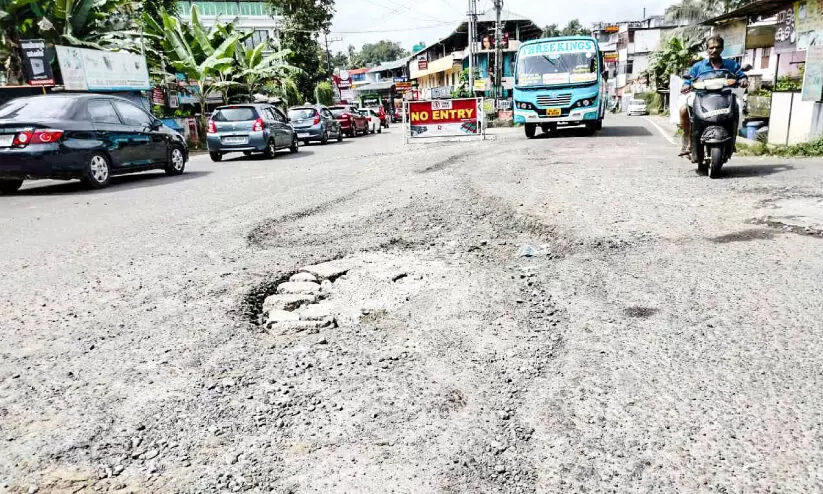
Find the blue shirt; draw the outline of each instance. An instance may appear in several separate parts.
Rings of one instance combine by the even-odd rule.
[[[715,69],[707,58],[694,64],[689,73],[692,79],[682,82],[686,86],[690,86],[693,80],[707,73],[722,69]],[[729,59],[722,59],[722,68],[730,72],[738,81],[747,77],[747,75],[742,71],[740,66],[736,61]]]

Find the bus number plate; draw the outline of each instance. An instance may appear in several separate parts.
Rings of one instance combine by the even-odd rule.
[[[560,117],[563,111],[559,108],[548,108],[546,111],[547,116],[550,117]]]

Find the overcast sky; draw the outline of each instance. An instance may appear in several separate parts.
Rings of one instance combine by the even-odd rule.
[[[407,50],[420,41],[429,44],[450,34],[466,16],[469,0],[337,0],[335,17],[330,38],[343,39],[329,44],[333,52],[344,50],[350,44],[359,49],[365,43],[387,39],[400,42]],[[529,19],[541,26],[555,23],[562,26],[572,19],[577,18],[585,25],[600,21],[639,20],[645,6],[647,15],[663,14],[666,7],[675,0],[504,0],[504,9]],[[492,8],[494,0],[476,0],[479,12]]]

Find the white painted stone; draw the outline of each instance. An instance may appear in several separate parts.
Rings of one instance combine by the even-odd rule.
[[[320,286],[318,283],[308,282],[286,282],[279,285],[277,289],[278,294],[306,294],[310,295],[320,293]]]
[[[351,269],[351,265],[344,260],[339,260],[303,267],[301,271],[309,273],[321,280],[333,280],[342,275],[347,273]]]
[[[290,277],[290,281],[295,282],[316,282],[318,281],[316,276],[310,273],[306,272],[300,272],[295,274]]]
[[[267,297],[264,302],[262,310],[265,314],[272,310],[286,310],[290,311],[298,308],[303,305],[315,303],[317,299],[316,295],[298,294],[278,294]]]

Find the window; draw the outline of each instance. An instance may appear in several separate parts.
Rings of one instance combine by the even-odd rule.
[[[19,118],[23,119],[34,118],[69,118],[73,108],[75,100],[69,97],[37,97],[33,98],[23,98],[11,101],[0,106],[0,118],[5,119],[14,119]]]
[[[182,16],[188,16],[190,13],[190,6],[191,6],[189,1],[177,1],[177,5],[178,11]]]
[[[314,109],[306,108],[298,108],[289,110],[289,117],[293,120],[302,120],[312,118],[316,115],[316,111]]]
[[[88,105],[88,112],[93,123],[108,124],[116,124],[120,126],[121,122],[110,102],[101,100],[90,101]]]
[[[254,48],[262,44],[267,43],[269,38],[269,34],[267,30],[255,30],[249,38],[245,42],[245,46],[248,48]]]
[[[283,115],[281,111],[275,108],[271,108],[270,110],[274,116],[274,119],[279,122],[285,122],[287,118]]]
[[[130,126],[149,127],[151,124],[151,119],[147,113],[131,104],[120,102],[113,102],[124,124]]]
[[[760,64],[760,68],[763,69],[768,69],[769,67],[770,60],[771,56],[771,48],[763,48],[762,50],[762,54]]]
[[[216,110],[212,116],[212,120],[219,122],[250,121],[253,121],[257,119],[258,115],[255,109],[251,107],[237,107],[233,108],[225,108]]]

